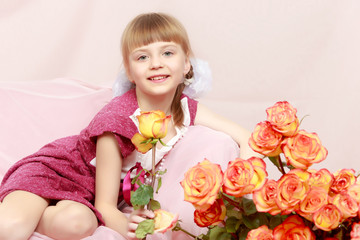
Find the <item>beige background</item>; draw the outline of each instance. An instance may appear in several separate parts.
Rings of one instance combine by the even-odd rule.
[[[136,0],[132,1],[112,0],[78,0],[74,1],[42,0],[0,0],[0,81],[22,81],[45,80],[61,77],[69,77],[100,85],[111,86],[121,65],[119,46],[119,39],[126,24],[139,13],[153,11],[167,12],[178,18],[186,26],[196,57],[209,61],[214,77],[213,89],[202,101],[211,108],[252,130],[256,123],[266,119],[265,109],[280,100],[287,100],[298,109],[298,116],[311,115],[303,121],[302,126],[306,131],[316,131],[329,151],[328,160],[314,167],[328,167],[332,172],[340,168],[360,168],[357,152],[359,148],[360,91],[360,30],[360,1],[296,0],[279,1],[259,0]]]

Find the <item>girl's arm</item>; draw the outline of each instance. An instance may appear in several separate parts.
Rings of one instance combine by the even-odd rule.
[[[96,181],[95,202],[95,206],[102,215],[106,226],[118,232],[126,239],[136,239],[135,235],[135,231],[139,223],[147,218],[153,218],[154,216],[153,212],[146,210],[140,210],[134,211],[130,214],[129,218],[117,208],[119,191],[121,178],[122,158],[120,148],[116,139],[112,133],[106,133],[97,138],[96,155]]]
[[[117,205],[120,185],[121,177],[122,159],[119,145],[115,137],[112,133],[106,133],[98,137],[96,147],[96,173],[95,206],[103,216],[106,226],[118,232],[126,238],[128,222],[126,215],[117,209]]]
[[[261,155],[253,151],[249,146],[248,141],[252,133],[245,129],[236,123],[229,120],[215,113],[203,105],[199,103],[198,106],[196,115],[195,120],[195,125],[202,125],[227,134],[233,138],[238,144],[240,147],[240,158],[246,159],[253,156],[262,157]]]

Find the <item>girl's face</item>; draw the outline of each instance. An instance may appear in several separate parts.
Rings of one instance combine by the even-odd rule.
[[[167,94],[174,94],[178,85],[183,82],[184,76],[190,69],[190,61],[179,44],[172,42],[163,42],[155,42],[135,49],[130,53],[129,60],[129,66],[128,73],[130,81],[136,84],[137,94],[144,94],[148,96],[157,96]]]

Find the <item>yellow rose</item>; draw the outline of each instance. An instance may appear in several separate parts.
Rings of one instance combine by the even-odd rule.
[[[273,231],[266,226],[267,225],[263,225],[255,229],[254,229],[248,232],[246,240],[273,240]]]
[[[334,205],[330,203],[324,206],[315,213],[314,213],[313,217],[313,221],[316,226],[320,229],[324,230],[325,231],[329,231],[338,227],[342,219],[342,214],[340,210]]]
[[[241,197],[254,191],[260,189],[264,185],[267,175],[265,162],[261,159],[256,157],[252,157],[251,159],[245,160],[238,158],[234,161],[230,161],[224,175],[223,192],[229,195],[236,197]]]
[[[180,183],[184,190],[184,200],[189,202],[193,204],[195,208],[201,211],[205,211],[214,203],[218,196],[223,180],[223,173],[221,169],[220,165],[211,163],[209,160],[205,159],[204,161],[189,169],[185,174],[184,180]]]
[[[293,169],[286,174],[281,177],[278,182],[278,188],[276,200],[277,204],[282,211],[283,214],[288,214],[293,211],[297,211],[299,207],[299,203],[305,198],[309,190],[309,186],[308,181],[310,177],[310,173],[300,169]]]
[[[137,118],[139,122],[139,127],[140,133],[136,133],[131,140],[137,150],[142,153],[145,153],[151,149],[153,145],[150,143],[143,143],[150,139],[160,139],[165,137],[167,133],[168,126],[171,116],[166,116],[164,112],[157,110],[158,111],[141,112]]]
[[[309,185],[313,187],[320,187],[326,190],[326,192],[328,192],[330,188],[330,187],[334,181],[334,177],[332,173],[328,170],[324,168],[319,170],[313,170],[315,169],[308,170],[311,174],[310,180],[309,181]]]
[[[267,115],[267,119],[272,125],[275,130],[281,133],[285,136],[292,136],[296,134],[298,130],[299,125],[299,121],[296,115],[297,111],[297,110],[290,105],[287,101],[281,101],[283,102],[278,102],[273,106],[269,108],[266,109]]]
[[[222,199],[217,199],[206,211],[195,210],[194,215],[194,220],[197,225],[201,227],[205,227],[218,225],[220,223],[225,219],[226,215],[226,208]]]
[[[158,209],[154,211],[155,216],[154,219],[154,223],[155,227],[154,232],[157,233],[164,233],[169,230],[173,229],[176,225],[178,218],[178,214],[173,214],[169,212],[165,211],[161,209]]]
[[[297,215],[293,215],[285,219],[285,221],[281,223],[281,224],[274,228],[273,232],[274,240],[285,240],[289,239],[310,240],[316,240],[315,235],[308,226],[306,226],[301,218]]]
[[[282,134],[278,132],[273,129],[271,124],[267,121],[265,121],[257,124],[249,140],[249,144],[252,149],[256,152],[257,152],[266,156],[276,156],[280,154],[281,152],[281,145],[283,138]]]
[[[277,190],[277,183],[275,180],[271,179],[267,179],[267,180],[262,188],[258,190],[253,192],[253,200],[257,209],[257,211],[270,213],[272,215],[276,215],[280,213],[281,213],[281,209],[278,206],[276,202]]]
[[[318,163],[324,160],[327,156],[327,149],[323,147],[321,143],[319,138],[316,133],[308,133],[304,130],[300,130],[295,136],[287,138],[284,140],[282,149],[287,161],[287,164],[296,167],[294,168],[306,169],[315,163]]]

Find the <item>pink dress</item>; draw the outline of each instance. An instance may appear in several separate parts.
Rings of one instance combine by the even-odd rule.
[[[135,149],[130,140],[137,131],[137,128],[129,117],[138,107],[135,90],[133,89],[123,95],[115,98],[101,110],[99,112],[85,129],[78,135],[63,138],[46,145],[37,152],[21,160],[13,165],[8,171],[4,177],[0,189],[0,202],[8,194],[15,190],[22,190],[31,192],[45,198],[53,200],[72,200],[84,204],[94,211],[99,220],[100,224],[104,224],[101,215],[94,207],[95,185],[95,167],[89,162],[95,158],[96,152],[96,138],[106,132],[110,132],[114,133],[120,146],[124,159]],[[190,125],[194,125],[194,120],[197,108],[197,101],[191,99],[184,95],[188,99],[188,103],[191,120]]]

